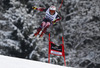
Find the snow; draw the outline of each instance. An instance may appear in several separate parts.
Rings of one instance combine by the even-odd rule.
[[[6,23],[6,21],[2,20],[0,20],[0,24],[1,24],[5,25]]]
[[[4,55],[15,56],[22,57],[26,59],[37,60],[43,62],[48,62],[48,32],[52,33],[51,34],[51,41],[58,45],[61,44],[60,40],[61,42],[62,33],[64,34],[65,48],[65,54],[67,66],[76,67],[74,66],[79,66],[84,67],[84,63],[86,67],[84,68],[91,68],[91,63],[93,64],[92,68],[98,68],[96,67],[99,63],[100,65],[100,0],[65,0],[63,6],[62,4],[61,10],[60,12],[63,19],[62,19],[61,23],[63,27],[64,31],[62,31],[62,27],[60,27],[59,23],[55,26],[49,28],[43,38],[44,39],[35,38],[37,39],[31,39],[28,37],[36,32],[36,28],[38,28],[44,16],[44,12],[41,12],[32,10],[28,13],[27,13],[31,6],[43,7],[46,8],[50,6],[50,5],[54,3],[58,10],[58,6],[60,6],[60,1],[54,0],[24,0],[26,2],[24,4],[22,0],[0,0],[0,42],[0,54]],[[56,56],[52,56],[51,61],[51,63],[60,65],[64,65],[64,63],[61,58]],[[10,1],[10,4],[13,6],[11,7],[7,7],[10,5],[6,5],[3,1]],[[88,61],[90,62],[89,66],[86,61]],[[29,6],[28,8],[26,7]],[[17,52],[18,54],[15,53]],[[13,55],[12,53],[13,51]]]
[[[0,54],[0,67],[3,68],[73,68],[71,67],[67,67],[56,65],[46,63],[35,61],[27,60],[23,59],[15,58],[5,56],[1,56]]]
[[[10,35],[11,31],[4,31],[0,30],[0,34],[4,34],[2,35],[6,36]]]

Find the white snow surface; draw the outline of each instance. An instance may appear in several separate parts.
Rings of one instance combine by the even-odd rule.
[[[67,67],[56,65],[46,63],[34,61],[22,59],[10,57],[0,55],[0,68],[73,68],[71,67]]]

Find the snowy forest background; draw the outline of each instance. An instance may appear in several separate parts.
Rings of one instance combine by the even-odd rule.
[[[48,62],[48,34],[50,31],[52,41],[57,44],[61,44],[61,40],[62,35],[64,35],[65,47],[65,54],[67,66],[69,66],[79,68],[99,68],[100,66],[100,0],[64,0],[64,2],[59,13],[62,16],[61,25],[58,21],[58,24],[51,26],[47,31],[47,32],[42,39],[30,39],[29,36],[35,32],[36,32],[36,28],[40,25],[45,13],[46,12],[42,12],[36,11],[31,9],[32,6],[43,7],[47,8],[48,7],[53,4],[58,8],[59,5],[60,7],[61,1],[62,0],[0,0],[0,54],[9,56],[22,58],[39,61],[44,62]],[[52,64],[64,65],[64,62],[62,57],[50,55],[52,56],[51,61]]]

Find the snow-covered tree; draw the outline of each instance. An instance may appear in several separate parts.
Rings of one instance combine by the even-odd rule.
[[[89,68],[99,68],[100,66],[100,41],[100,1],[98,0],[64,0],[63,4],[60,11],[59,12],[62,17],[62,20],[55,25],[51,26],[47,31],[48,32],[44,35],[43,39],[30,39],[29,36],[35,33],[43,18],[45,14],[45,12],[41,12],[30,9],[33,7],[31,6],[44,7],[46,8],[53,4],[54,5],[57,7],[57,10],[62,2],[59,0],[19,0],[0,0],[0,42],[0,54],[5,55],[23,58],[39,61],[44,62],[48,62],[48,34],[50,31],[51,35],[52,41],[57,44],[61,44],[62,40],[61,37],[64,36],[65,46],[65,53],[67,66],[71,66],[75,67],[76,66],[80,68],[80,67]],[[52,56],[51,61],[52,64],[55,64],[64,65],[64,62],[62,57],[54,56]]]

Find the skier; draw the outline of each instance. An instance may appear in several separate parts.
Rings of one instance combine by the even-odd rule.
[[[42,8],[40,6],[38,9],[37,7],[32,7],[32,9],[34,9],[34,10],[38,10],[38,11],[45,11],[46,13],[42,23],[39,28],[37,29],[37,32],[34,34],[34,36],[37,36],[41,30],[42,30],[42,33],[40,34],[40,36],[39,36],[40,38],[43,37],[44,34],[45,34],[48,27],[53,24],[54,24],[60,20],[61,20],[61,17],[58,15],[58,13],[56,12],[56,7],[52,5],[52,6],[49,7],[48,9]],[[44,28],[44,29],[43,28]],[[43,29],[43,30],[42,29]]]

